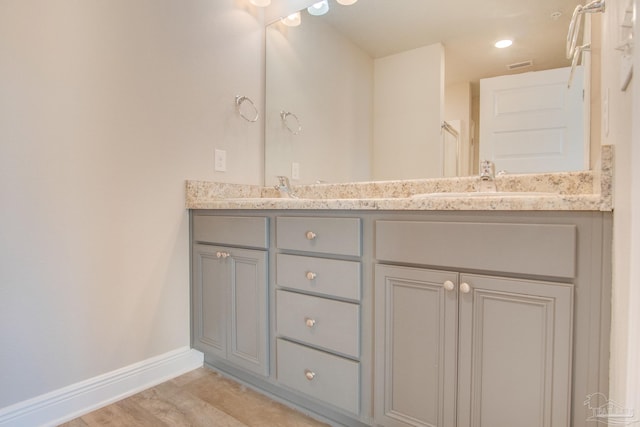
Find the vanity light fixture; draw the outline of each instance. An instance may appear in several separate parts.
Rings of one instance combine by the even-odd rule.
[[[260,7],[266,7],[270,5],[271,1],[272,0],[250,0],[250,3],[255,6]]]
[[[357,2],[357,0],[336,0],[337,2],[338,3],[342,5],[351,5]]]
[[[513,44],[513,41],[509,39],[504,39],[506,40],[501,40],[496,42],[494,46],[497,48],[501,49],[509,47]]]
[[[281,22],[286,25],[290,27],[296,27],[300,25],[301,23],[301,16],[300,12],[296,12],[286,17],[281,19]]]
[[[322,0],[318,2],[307,8],[308,13],[311,15],[316,16],[320,16],[325,14],[329,11],[329,7],[328,0]]]

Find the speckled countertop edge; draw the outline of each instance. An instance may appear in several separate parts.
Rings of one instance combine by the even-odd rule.
[[[286,210],[382,210],[427,211],[486,210],[495,211],[508,210],[591,211],[608,210],[602,208],[602,201],[600,195],[580,195],[564,196],[560,195],[545,197],[510,197],[438,198],[410,199],[412,198],[382,199],[267,199],[254,198],[195,202],[188,204],[188,209],[219,209]]]
[[[612,192],[613,146],[602,146],[601,167],[596,171],[568,172],[537,174],[507,175],[496,177],[496,183],[499,191],[520,192],[555,192],[559,195],[541,196],[439,197],[411,198],[412,195],[424,193],[476,192],[479,178],[472,177],[328,184],[302,185],[294,187],[301,199],[280,198],[275,188],[252,185],[232,184],[190,180],[186,182],[186,208],[190,209],[317,210],[380,210],[427,211],[480,210],[501,211],[512,210],[563,211],[611,211],[613,207]]]

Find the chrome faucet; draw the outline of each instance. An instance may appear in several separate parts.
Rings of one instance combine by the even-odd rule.
[[[298,198],[293,189],[287,176],[277,176],[278,184],[273,187],[282,194],[280,195],[285,195],[285,197],[294,198]]]
[[[497,190],[495,179],[495,167],[494,163],[488,160],[481,161],[480,170],[480,182],[478,187],[478,191],[483,192],[496,192]]]

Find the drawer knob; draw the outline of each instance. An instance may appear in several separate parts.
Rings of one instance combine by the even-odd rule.
[[[305,235],[307,240],[313,240],[318,236],[312,231],[307,231]]]
[[[220,259],[225,259],[229,257],[231,253],[218,251],[217,253],[216,251],[216,257]]]
[[[308,369],[305,369],[304,373],[307,380],[312,381],[315,377],[316,376],[315,372],[312,371]]]
[[[313,272],[309,271],[307,272],[306,273],[306,278],[311,281],[312,280],[314,280],[317,276],[317,274]]]
[[[314,327],[316,322],[315,319],[311,319],[313,318],[306,317],[305,319],[305,323],[308,328],[310,328]]]
[[[471,287],[468,283],[464,282],[460,284],[460,291],[465,294],[466,294],[470,293],[471,289]]]
[[[452,281],[448,280],[446,281],[445,281],[443,286],[446,291],[450,291],[454,290],[455,286],[455,285]]]

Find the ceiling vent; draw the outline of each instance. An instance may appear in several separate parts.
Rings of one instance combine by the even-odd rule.
[[[533,60],[527,60],[525,61],[524,61],[507,65],[507,69],[510,70],[517,70],[529,67],[533,65]]]

